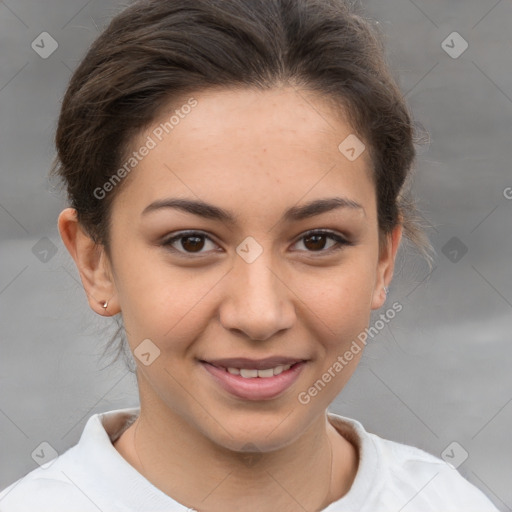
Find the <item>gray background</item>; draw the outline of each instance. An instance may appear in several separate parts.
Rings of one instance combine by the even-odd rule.
[[[433,224],[429,235],[438,253],[432,273],[417,255],[402,248],[388,303],[399,300],[404,309],[369,345],[359,369],[331,409],[335,412],[359,419],[371,433],[422,448],[438,456],[454,441],[459,444],[447,452],[456,460],[468,454],[458,471],[486,493],[501,511],[512,511],[511,460],[512,380],[509,367],[512,354],[512,274],[510,270],[512,235],[512,171],[511,117],[512,111],[512,2],[508,0],[370,0],[361,2],[368,15],[379,20],[386,37],[390,63],[416,118],[430,133],[430,144],[420,149],[414,189],[426,218]],[[96,0],[10,0],[0,3],[0,238],[0,338],[0,490],[37,466],[30,453],[45,440],[61,453],[77,442],[86,420],[96,412],[138,405],[135,380],[122,361],[112,366],[100,354],[115,328],[114,319],[97,317],[89,308],[75,266],[61,242],[56,225],[58,213],[66,206],[64,195],[50,185],[46,177],[53,155],[52,139],[61,100],[70,74],[92,41],[122,3]],[[49,32],[60,46],[48,59],[42,59],[30,46],[43,30]],[[455,30],[470,44],[459,58],[451,58],[441,44]],[[448,44],[458,50],[461,44],[448,38]]]

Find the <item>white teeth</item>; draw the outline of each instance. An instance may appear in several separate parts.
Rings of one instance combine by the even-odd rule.
[[[245,378],[253,378],[258,376],[258,370],[256,369],[240,369],[240,375]]]
[[[274,376],[274,372],[272,368],[268,368],[270,369],[260,370],[257,371],[258,377],[262,378],[266,378]]]
[[[273,373],[274,375],[278,375],[283,372],[284,367],[283,365],[279,365],[273,369]]]
[[[286,365],[279,365],[273,368],[264,369],[260,370],[256,369],[240,369],[231,367],[227,368],[227,372],[234,375],[239,375],[244,378],[269,378],[278,375],[287,370],[293,365],[288,364]]]

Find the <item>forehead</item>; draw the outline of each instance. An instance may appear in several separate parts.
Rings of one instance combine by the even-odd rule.
[[[148,133],[157,132],[153,134],[175,150],[184,144],[198,146],[213,151],[222,139],[228,149],[239,149],[257,153],[271,149],[280,149],[280,152],[294,150],[300,153],[311,153],[316,151],[328,160],[331,152],[337,155],[337,148],[340,142],[353,133],[352,128],[342,114],[341,106],[335,111],[333,101],[324,99],[314,92],[302,90],[291,87],[282,87],[266,90],[250,88],[208,90],[173,101],[172,106],[164,110]],[[192,97],[197,105],[193,108],[186,107]],[[169,134],[169,121],[175,124]],[[279,156],[277,151],[273,156]],[[363,162],[366,156],[362,154]]]
[[[184,97],[163,110],[159,118],[132,144],[135,150],[151,139],[153,148],[142,159],[130,177],[127,193],[139,201],[149,202],[166,195],[208,198],[209,202],[240,199],[264,203],[276,199],[275,195],[297,200],[306,195],[324,196],[336,186],[343,195],[360,196],[354,200],[368,201],[373,192],[369,152],[365,150],[357,160],[351,161],[339,151],[339,144],[354,133],[352,128],[339,114],[334,112],[332,105],[313,93],[289,87],[262,91],[253,89],[211,90]]]

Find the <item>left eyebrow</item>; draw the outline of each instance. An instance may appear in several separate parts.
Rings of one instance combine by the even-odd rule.
[[[332,210],[343,208],[361,210],[366,215],[364,207],[355,201],[344,197],[332,197],[334,198],[318,199],[300,206],[294,206],[286,211],[283,217],[285,221],[298,221],[328,212]]]
[[[141,215],[145,215],[149,212],[165,208],[172,208],[181,210],[207,219],[223,221],[232,224],[236,223],[236,217],[233,213],[218,207],[199,200],[169,198],[156,201],[147,206],[143,211]],[[347,208],[347,209],[360,210],[366,215],[364,207],[358,203],[350,199],[342,197],[332,197],[334,198],[317,199],[303,205],[290,207],[283,215],[283,220],[288,222],[304,220],[336,209]]]

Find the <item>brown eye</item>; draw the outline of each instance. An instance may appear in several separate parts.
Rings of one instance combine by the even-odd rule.
[[[204,246],[204,237],[200,236],[187,236],[181,238],[181,246],[187,251],[192,252],[196,252],[201,250]]]
[[[162,243],[163,246],[168,248],[183,255],[192,254],[205,254],[210,251],[203,251],[208,242],[212,245],[215,250],[216,245],[207,235],[197,232],[182,232],[168,239]]]
[[[302,236],[299,242],[302,242],[307,252],[312,252],[329,253],[340,249],[348,245],[354,245],[344,238],[334,233],[327,231],[320,231],[318,230],[309,232]],[[326,248],[329,239],[333,242]]]
[[[315,251],[324,249],[326,242],[326,235],[320,234],[315,234],[304,237],[304,244],[307,249]]]

